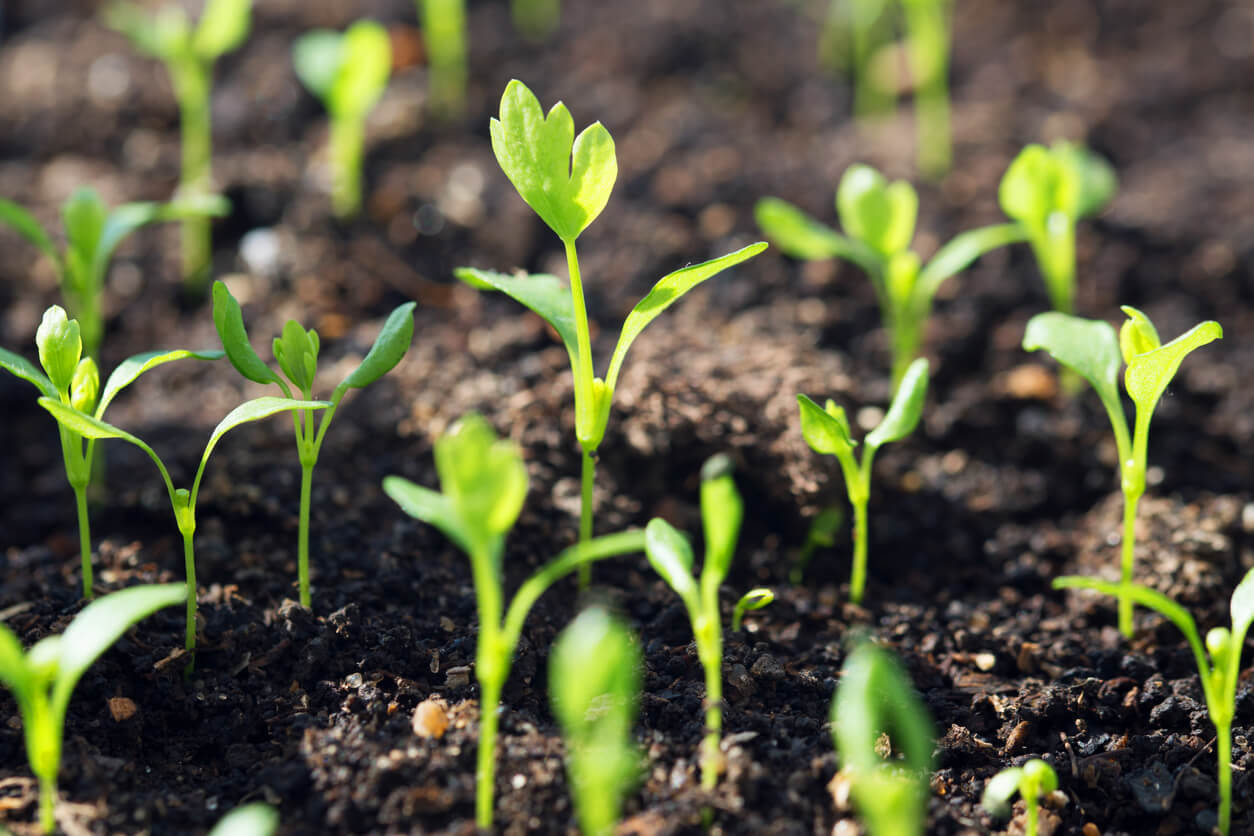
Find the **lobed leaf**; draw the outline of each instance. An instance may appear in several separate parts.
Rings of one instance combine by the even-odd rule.
[[[240,306],[222,280],[216,280],[212,291],[214,324],[224,347],[227,358],[240,374],[251,381],[264,384],[281,382],[278,375],[261,360],[249,342]]]
[[[56,265],[58,272],[64,271],[64,265],[60,254],[51,239],[33,215],[19,205],[0,197],[0,222],[8,225],[37,248]]]
[[[1178,370],[1185,356],[1198,348],[1223,337],[1222,327],[1216,322],[1211,320],[1199,324],[1170,342],[1150,351],[1130,357],[1125,374],[1125,387],[1138,409],[1152,410]],[[1125,312],[1135,309],[1125,308]]]
[[[566,347],[571,361],[572,369],[576,365],[578,354],[573,302],[568,286],[556,277],[548,274],[527,274],[511,275],[473,268],[463,267],[455,270],[454,275],[460,280],[478,289],[495,289],[506,294],[537,314],[555,329]]]
[[[889,182],[872,167],[860,164],[849,167],[842,177],[837,189],[836,204],[841,224],[846,234],[864,243],[885,259],[908,248],[913,239],[918,207],[917,193],[906,181]]]
[[[417,303],[407,302],[392,311],[363,361],[340,385],[347,388],[362,388],[374,382],[392,370],[406,354],[410,347],[414,330],[413,312]]]
[[[804,394],[797,394],[802,434],[808,444],[816,453],[834,455],[851,452],[857,443],[850,434],[850,428],[843,409],[829,399],[826,411]]]
[[[875,450],[884,444],[901,440],[912,433],[920,420],[929,380],[928,371],[928,361],[924,358],[917,358],[911,363],[903,377],[887,413],[878,426],[867,435],[865,441],[868,448]]]
[[[22,356],[0,347],[0,367],[14,375],[33,384],[46,396],[54,399],[59,398],[59,393],[49,378],[32,363]]]
[[[681,532],[661,518],[653,518],[647,525],[645,531],[645,550],[648,561],[663,579],[680,597],[690,612],[694,613],[699,610],[698,591],[692,573],[694,557],[691,545]]]
[[[874,277],[885,270],[884,259],[863,242],[841,235],[789,203],[778,198],[768,197],[758,201],[755,207],[755,218],[762,232],[786,254],[795,258],[810,260],[841,258],[852,262]]]
[[[220,359],[225,353],[217,350],[197,351],[180,349],[174,350],[146,352],[129,357],[116,367],[107,380],[94,414],[96,418],[101,418],[105,410],[115,396],[144,373],[156,367],[176,360],[188,358],[210,361]]]
[[[212,61],[221,55],[234,50],[247,38],[251,23],[251,10],[252,0],[206,0],[205,7],[192,36],[192,48],[203,60]]]

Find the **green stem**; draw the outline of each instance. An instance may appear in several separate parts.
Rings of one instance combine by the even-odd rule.
[[[593,526],[593,509],[596,459],[585,450],[582,454],[581,481],[581,508],[579,538],[579,542],[585,542],[591,538]],[[583,563],[578,570],[578,582],[580,591],[586,589],[590,583],[591,573],[591,563]]]
[[[311,605],[309,564],[309,531],[313,466],[302,464],[298,538],[298,562],[299,594],[301,606],[309,609]]]
[[[1038,819],[1039,815],[1036,794],[1030,791],[1024,798],[1026,810],[1025,811],[1026,817],[1025,836],[1037,836],[1038,828]]]
[[[480,679],[481,692],[480,701],[481,718],[476,771],[476,826],[484,831],[492,829],[495,773],[495,752],[498,727],[498,712],[502,687],[502,681],[487,681]]]
[[[714,790],[718,784],[722,718],[721,641],[717,641],[719,648],[710,654],[715,657],[702,663],[705,670],[706,691],[705,735],[702,744],[700,757],[701,769],[701,787],[708,791]],[[716,609],[712,616],[717,619],[718,614]]]
[[[83,593],[86,600],[91,601],[94,596],[94,585],[88,509],[87,502],[87,491],[85,486],[74,488],[77,510],[82,568]]]
[[[1121,577],[1123,584],[1130,584],[1133,576],[1135,555],[1135,522],[1139,495],[1125,495],[1123,527],[1121,568]],[[1133,617],[1133,602],[1130,596],[1121,595],[1119,599],[1118,618],[1120,631],[1126,638],[1132,638],[1134,632]]]
[[[364,151],[364,132],[363,121],[354,114],[342,115],[332,114],[329,137],[329,153],[332,181],[332,203],[335,214],[342,219],[358,214],[362,199],[362,170]]]
[[[1219,830],[1222,836],[1228,836],[1230,831],[1231,809],[1231,785],[1232,781],[1231,756],[1231,721],[1216,724],[1217,736],[1216,742],[1218,761],[1217,773],[1219,789]],[[1241,649],[1237,648],[1235,652],[1239,653]]]
[[[40,821],[43,832],[47,834],[55,833],[55,808],[57,793],[57,785],[55,774],[53,777],[40,777]]]
[[[193,57],[177,61],[170,66],[171,77],[180,108],[182,144],[180,192],[186,197],[210,194],[212,145],[210,99],[210,68]],[[196,215],[185,218],[181,223],[183,280],[187,290],[199,292],[207,282],[212,251],[208,217]]]
[[[189,675],[194,667],[194,655],[196,636],[197,590],[193,543],[194,531],[183,531],[186,582],[187,588],[185,642],[185,649],[191,655],[184,672]]]
[[[576,333],[577,353],[576,364],[573,370],[576,410],[576,437],[586,453],[595,449],[599,440],[594,438],[598,410],[593,395],[594,368],[591,355],[590,331],[574,239],[564,242],[569,274]]]
[[[855,517],[853,531],[854,549],[850,587],[850,601],[855,604],[860,604],[865,590],[868,546],[868,510],[869,498],[864,496],[853,503]]]

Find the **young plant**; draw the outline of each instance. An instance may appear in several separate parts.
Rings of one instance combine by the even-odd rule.
[[[840,258],[858,265],[872,281],[890,343],[894,390],[899,386],[907,368],[917,355],[935,295],[941,284],[990,251],[1023,239],[1023,233],[1016,224],[1002,224],[965,231],[940,248],[925,266],[909,246],[914,235],[918,203],[916,191],[905,181],[888,182],[879,172],[867,165],[854,165],[844,173],[836,193],[837,214],[845,234],[837,233],[783,200],[768,196],[755,205],[755,216],[762,231],[789,256],[809,260]]]
[[[1153,411],[1187,354],[1223,336],[1222,328],[1215,320],[1202,322],[1164,346],[1151,322],[1140,310],[1127,306],[1121,307],[1127,318],[1117,338],[1113,327],[1104,321],[1085,319],[1058,312],[1041,313],[1029,320],[1022,343],[1026,351],[1045,350],[1058,362],[1089,382],[1095,389],[1109,417],[1116,441],[1124,505],[1121,571],[1124,585],[1132,582],[1135,550],[1135,522],[1138,503],[1146,488],[1148,434]],[[1121,361],[1126,364],[1124,385],[1135,406],[1134,428],[1130,434],[1117,385]],[[1119,628],[1126,637],[1133,637],[1133,598],[1125,596],[1120,599]]]
[[[734,632],[741,630],[744,615],[748,612],[764,608],[774,602],[775,595],[772,589],[759,587],[752,589],[741,597],[737,602],[733,610],[733,615],[730,629]]]
[[[820,511],[813,519],[805,541],[797,554],[789,576],[790,583],[797,585],[802,583],[805,570],[817,549],[833,546],[836,541],[836,534],[845,521],[845,513],[841,507],[831,506]]]
[[[467,76],[467,44],[465,0],[417,0],[418,11],[422,26],[428,61],[429,95],[433,109],[438,114],[447,118],[458,114],[464,106]]]
[[[189,655],[187,674],[193,670],[196,629],[197,592],[193,540],[196,526],[196,504],[202,477],[211,453],[224,434],[239,425],[268,417],[279,412],[297,409],[326,409],[330,404],[324,401],[299,401],[273,397],[263,397],[248,401],[232,410],[214,429],[200,460],[191,489],[175,489],[167,468],[150,446],[137,437],[87,414],[71,405],[49,397],[41,397],[37,402],[51,413],[64,430],[90,440],[114,438],[129,442],[144,451],[157,466],[169,496],[178,529],[183,538],[186,579],[186,615],[185,648]]]
[[[362,203],[362,173],[365,138],[365,120],[384,92],[391,74],[391,47],[387,29],[373,20],[360,20],[348,27],[343,34],[327,29],[314,30],[298,38],[293,47],[293,63],[298,77],[308,90],[322,101],[330,119],[328,154],[332,181],[332,203],[335,214],[343,219],[356,215]]]
[[[210,832],[208,836],[271,836],[277,831],[279,823],[279,814],[275,808],[262,802],[253,802],[236,808],[221,819]]]
[[[222,197],[205,195],[169,203],[141,202],[124,204],[110,211],[94,189],[83,187],[75,190],[61,208],[65,243],[64,251],[59,251],[48,233],[30,213],[19,205],[0,198],[0,223],[7,224],[38,249],[53,263],[66,305],[73,316],[79,321],[85,355],[97,359],[104,327],[100,301],[114,250],[132,232],[143,225],[196,217],[221,216],[227,213],[229,205]]]
[[[181,116],[182,158],[179,194],[181,198],[198,199],[213,192],[211,111],[210,106],[213,66],[218,57],[239,47],[247,37],[250,29],[252,0],[207,0],[198,22],[193,26],[180,6],[167,4],[151,15],[143,7],[124,0],[117,0],[105,10],[105,24],[129,37],[137,50],[163,62],[169,74]],[[185,287],[201,293],[210,273],[212,250],[208,218],[197,216],[184,219],[182,227],[182,262]]]
[[[22,356],[0,348],[0,368],[32,384],[46,397],[101,418],[114,397],[146,371],[171,361],[186,358],[213,360],[222,356],[222,352],[177,350],[148,352],[130,357],[117,367],[109,377],[102,394],[96,363],[88,356],[83,356],[80,322],[68,318],[63,308],[54,305],[46,310],[35,337],[42,372]],[[94,470],[94,439],[85,440],[82,436],[59,424],[58,429],[67,480],[75,495],[79,534],[84,598],[91,600],[93,596],[93,575],[87,494]]]
[[[567,748],[567,769],[581,831],[586,836],[611,836],[619,819],[622,799],[640,777],[639,750],[632,742],[632,727],[638,710],[643,660],[639,645],[629,629],[601,607],[593,607],[580,614],[558,637],[549,659],[550,706],[562,729]]]
[[[1076,263],[1075,234],[1077,221],[1098,214],[1112,199],[1117,187],[1117,179],[1109,163],[1086,147],[1066,142],[1058,142],[1049,148],[1034,144],[1026,146],[1011,163],[1000,182],[999,201],[1004,213],[1018,225],[1033,251],[1053,308],[1062,313],[1074,313]]]
[[[1126,582],[1118,584],[1080,576],[1066,576],[1054,579],[1053,588],[1089,589],[1124,600],[1131,599],[1154,610],[1177,626],[1188,642],[1197,665],[1209,716],[1217,732],[1216,748],[1218,763],[1217,771],[1219,791],[1219,829],[1223,836],[1229,836],[1231,820],[1232,778],[1231,752],[1232,742],[1231,727],[1235,712],[1236,692],[1240,676],[1240,661],[1249,628],[1254,620],[1254,570],[1249,570],[1234,590],[1230,600],[1231,629],[1216,626],[1206,634],[1204,646],[1193,617],[1176,602],[1159,592],[1140,584]]]
[[[1039,824],[1038,804],[1041,797],[1055,791],[1059,787],[1056,771],[1044,760],[1035,758],[1028,761],[1021,767],[1012,767],[1001,770],[988,782],[981,799],[981,805],[995,817],[1004,818],[1010,814],[1010,801],[1017,792],[1022,796],[1026,809],[1025,836],[1037,836]]]
[[[680,597],[690,618],[699,659],[705,674],[705,734],[699,755],[702,787],[710,791],[716,787],[722,767],[720,748],[722,725],[722,672],[723,640],[718,591],[728,573],[737,542],[743,515],[743,503],[731,475],[731,461],[726,455],[715,455],[702,466],[700,499],[705,543],[705,557],[699,579],[693,576],[694,553],[686,537],[661,518],[650,520],[645,533],[645,550],[649,562],[661,577]],[[746,607],[755,595],[756,590],[741,600]]]
[[[302,473],[298,534],[298,575],[300,604],[307,608],[311,606],[309,562],[309,535],[312,477],[326,432],[341,401],[349,389],[360,389],[373,383],[394,368],[409,350],[414,329],[413,312],[416,303],[410,302],[399,306],[391,312],[370,350],[355,370],[335,387],[320,420],[316,422],[312,409],[304,408],[293,413],[293,425]],[[262,361],[250,345],[240,306],[223,282],[216,281],[213,288],[214,322],[229,361],[242,376],[256,383],[278,385],[287,399],[294,399],[293,386],[305,402],[312,401],[320,340],[315,330],[304,330],[294,319],[287,322],[280,337],[273,339],[273,352],[280,369],[292,386]]]
[[[847,494],[854,511],[853,539],[854,549],[850,587],[850,600],[856,604],[861,602],[865,586],[868,543],[868,509],[873,458],[882,445],[903,439],[912,433],[920,420],[928,383],[928,362],[920,357],[910,365],[887,413],[876,428],[867,434],[860,463],[854,456],[853,450],[857,442],[852,438],[850,425],[844,410],[829,398],[823,408],[804,394],[797,395],[802,432],[806,441],[816,453],[836,455],[842,471]]]
[[[649,323],[689,290],[720,272],[761,252],[767,245],[762,241],[715,259],[681,269],[660,279],[626,317],[605,378],[596,377],[592,359],[590,331],[575,241],[606,205],[618,172],[613,139],[598,121],[575,137],[572,116],[560,101],[545,116],[535,95],[519,80],[508,83],[501,100],[500,119],[491,120],[492,147],[500,166],[526,202],[557,235],[564,245],[570,277],[569,291],[552,275],[510,275],[469,268],[457,269],[456,277],[480,289],[498,289],[541,316],[558,332],[569,354],[574,380],[576,438],[582,450],[580,540],[591,538],[596,453],[606,431],[613,396],[628,349]]]
[[[892,653],[863,640],[846,660],[831,711],[831,727],[843,774],[849,777],[853,803],[871,836],[918,836],[924,832],[930,776],[934,768],[933,750],[935,733],[928,711],[914,691],[908,676]],[[894,749],[902,751],[903,762],[887,761],[879,755],[881,736],[887,734]]]
[[[501,691],[508,677],[524,621],[534,603],[549,587],[580,566],[596,560],[644,550],[644,532],[627,531],[587,540],[563,551],[526,579],[505,607],[503,566],[505,540],[520,512],[528,489],[528,474],[519,449],[513,442],[498,439],[486,420],[473,412],[460,420],[434,444],[435,461],[442,492],[437,492],[392,475],[384,479],[383,490],[407,513],[438,528],[470,557],[479,619],[475,672],[480,686],[480,732],[476,779],[476,824],[485,830],[492,827],[495,766],[495,749]]]
[[[13,693],[23,725],[28,762],[39,783],[40,825],[44,833],[54,833],[58,777],[66,712],[74,689],[84,672],[133,625],[160,609],[178,604],[184,597],[183,583],[132,587],[105,596],[89,604],[80,611],[61,635],[44,637],[25,653],[17,636],[0,622],[0,681]]]

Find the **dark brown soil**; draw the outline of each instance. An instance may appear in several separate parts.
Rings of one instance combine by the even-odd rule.
[[[391,472],[434,486],[431,440],[471,408],[524,446],[531,496],[508,547],[509,588],[575,537],[579,468],[566,354],[537,318],[451,282],[455,265],[564,271],[559,244],[516,196],[492,158],[486,128],[507,79],[522,77],[546,104],[563,98],[581,125],[600,118],[617,140],[621,176],[610,206],[579,242],[600,357],[606,357],[623,314],[661,274],[754,240],[753,200],[774,193],[830,221],[837,178],[856,160],[914,180],[908,108],[873,135],[851,123],[848,84],[819,68],[814,19],[827,3],[766,0],[567,1],[559,37],[538,47],[515,37],[502,2],[471,2],[471,84],[464,118],[437,124],[424,113],[425,69],[414,48],[371,122],[366,216],[351,225],[333,222],[314,165],[326,136],[320,106],[300,89],[285,57],[296,33],[371,13],[391,25],[397,45],[421,46],[408,1],[258,0],[252,39],[219,64],[214,102],[217,178],[236,210],[215,229],[216,273],[230,278],[259,348],[292,316],[321,331],[328,390],[369,344],[389,309],[418,299],[414,349],[392,375],[346,402],[330,432],[313,490],[314,611],[293,604],[298,467],[284,421],[238,429],[215,452],[201,497],[197,543],[203,625],[196,675],[186,682],[168,657],[182,642],[178,612],[146,620],[86,675],[70,707],[62,779],[61,825],[67,833],[199,833],[244,799],[277,803],[286,833],[471,833],[478,702],[471,675],[477,624],[468,563],[438,532],[403,515],[379,488]],[[1208,834],[1216,802],[1213,736],[1188,648],[1173,627],[1142,611],[1135,641],[1116,634],[1112,601],[1050,591],[1055,575],[1114,571],[1120,508],[1110,427],[1094,395],[1057,396],[1052,366],[1018,349],[1024,323],[1047,302],[1028,250],[1019,248],[993,254],[942,288],[928,336],[934,378],[921,430],[879,455],[871,513],[871,577],[864,608],[844,604],[850,547],[820,551],[804,586],[787,585],[787,567],[815,510],[845,501],[836,466],[808,451],[797,428],[795,393],[835,398],[854,412],[887,400],[885,344],[869,283],[848,265],[794,263],[770,251],[681,301],[633,347],[599,469],[597,530],[639,526],[656,514],[698,532],[697,471],[709,454],[731,452],[749,511],[724,603],[752,585],[772,584],[779,595],[725,650],[727,771],[712,796],[697,787],[703,682],[681,605],[638,555],[598,566],[595,590],[639,630],[647,664],[638,737],[648,760],[644,783],[628,800],[624,833],[699,833],[706,806],[718,834],[827,834],[853,823],[826,788],[838,768],[826,719],[851,630],[865,626],[902,657],[939,731],[929,833],[982,833],[1004,829],[977,806],[985,781],[1002,767],[1043,756],[1058,768],[1062,790],[1047,803],[1053,833]],[[1140,511],[1139,576],[1186,604],[1204,629],[1226,621],[1226,597],[1254,558],[1251,443],[1254,308],[1254,15],[1236,0],[1187,2],[958,0],[953,71],[955,170],[941,185],[921,185],[920,248],[926,252],[962,229],[997,221],[996,181],[1025,142],[1083,138],[1112,160],[1122,181],[1114,206],[1080,232],[1079,311],[1117,321],[1119,303],[1141,306],[1170,337],[1203,318],[1219,319],[1227,337],[1190,357],[1157,412],[1150,447],[1153,486]],[[6,3],[0,31],[0,191],[51,223],[73,186],[90,182],[110,201],[168,198],[178,177],[177,114],[163,70],[96,23],[94,2]],[[28,643],[62,629],[80,605],[74,516],[52,424],[24,382],[0,377],[6,443],[0,465],[0,617]],[[575,826],[544,680],[549,646],[580,605],[570,581],[547,593],[530,617],[504,698],[496,812],[503,833],[569,833]],[[145,229],[119,251],[111,277],[103,367],[152,347],[216,347],[208,306],[180,296],[175,228]],[[183,577],[179,539],[152,464],[136,449],[108,445],[108,493],[93,512],[99,590]],[[170,366],[141,381],[108,416],[148,440],[186,482],[212,425],[241,399],[263,393],[224,364]],[[15,236],[0,230],[0,344],[31,356],[39,315],[58,298],[51,267]],[[13,702],[0,697],[0,821],[16,833],[33,833],[34,795]],[[1251,691],[1242,683],[1236,713],[1234,833],[1251,832]],[[452,724],[440,740],[419,739],[410,726],[414,707],[431,696],[445,700]],[[245,235],[261,228],[277,237],[274,258],[241,257]],[[113,698],[132,701],[135,715],[115,720]]]

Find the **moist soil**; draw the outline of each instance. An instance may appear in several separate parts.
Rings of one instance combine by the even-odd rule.
[[[842,171],[859,160],[915,182],[909,107],[868,129],[852,123],[849,84],[818,61],[816,23],[827,4],[753,0],[568,1],[555,37],[536,45],[515,35],[503,3],[470,2],[470,83],[463,115],[441,121],[429,116],[421,33],[403,0],[258,0],[251,40],[217,65],[214,175],[235,211],[215,226],[215,273],[229,281],[260,350],[290,317],[320,331],[325,392],[353,367],[393,306],[417,299],[414,347],[389,376],[345,401],[328,436],[312,489],[313,610],[294,604],[298,464],[284,420],[236,429],[216,450],[202,490],[196,539],[202,622],[194,676],[182,677],[180,611],[161,612],[130,632],[80,682],[67,719],[58,822],[66,833],[199,833],[244,800],[277,804],[285,833],[471,833],[479,707],[473,673],[476,614],[468,561],[436,531],[402,514],[379,488],[387,473],[435,486],[431,441],[470,409],[522,445],[531,477],[530,498],[509,540],[505,569],[509,589],[576,537],[579,464],[566,353],[539,318],[453,282],[455,265],[564,273],[560,244],[520,201],[493,161],[486,127],[508,78],[523,78],[546,104],[565,99],[580,126],[599,118],[616,138],[621,173],[611,204],[579,241],[598,356],[608,355],[621,317],[661,274],[755,240],[752,201],[773,193],[834,224],[831,196]],[[1112,600],[1050,591],[1053,576],[1114,573],[1121,509],[1111,428],[1094,394],[1062,395],[1051,363],[1018,348],[1025,322],[1048,304],[1030,253],[1023,246],[991,254],[941,288],[925,346],[934,372],[921,428],[877,457],[871,508],[871,570],[864,605],[847,604],[848,530],[816,555],[803,585],[790,585],[787,570],[820,508],[846,505],[837,466],[807,449],[798,430],[795,393],[835,398],[865,425],[886,405],[888,356],[870,283],[842,263],[797,263],[770,251],[697,289],[652,326],[632,350],[598,468],[597,531],[609,533],[659,516],[699,532],[698,469],[710,454],[730,453],[748,510],[723,607],[751,586],[771,585],[779,599],[726,639],[725,771],[714,793],[700,790],[695,755],[702,730],[703,681],[683,608],[639,555],[601,562],[584,596],[567,580],[544,595],[529,617],[503,699],[495,813],[501,833],[575,833],[560,736],[547,704],[547,649],[586,599],[608,602],[639,632],[646,661],[638,730],[643,781],[627,799],[622,834],[702,833],[757,834],[854,833],[827,719],[850,635],[865,630],[900,656],[937,724],[929,833],[1021,832],[1024,816],[996,823],[977,804],[986,781],[1001,768],[1043,756],[1061,776],[1043,821],[1050,833],[1205,834],[1216,822],[1214,737],[1186,642],[1157,616],[1140,610],[1133,641],[1117,634]],[[1243,3],[960,0],[953,30],[954,170],[941,184],[921,183],[918,247],[925,255],[960,230],[998,221],[996,182],[1017,150],[1030,140],[1084,139],[1113,162],[1122,182],[1114,205],[1080,230],[1078,311],[1117,322],[1119,303],[1144,308],[1168,338],[1207,317],[1220,320],[1227,337],[1189,357],[1157,411],[1150,444],[1151,486],[1138,519],[1138,576],[1192,610],[1203,630],[1227,622],[1227,596],[1253,560],[1250,458],[1254,405],[1240,375],[1252,367],[1254,19]],[[0,45],[0,190],[51,224],[74,186],[93,184],[110,203],[170,196],[178,172],[177,113],[164,70],[97,23],[94,2],[6,3]],[[62,630],[82,604],[73,508],[52,424],[27,384],[4,375],[0,387],[5,436],[0,481],[0,618],[28,644]],[[371,14],[390,25],[398,69],[370,123],[365,214],[350,224],[329,217],[322,159],[326,120],[285,59],[294,35]],[[207,303],[179,291],[175,227],[144,229],[118,251],[107,292],[104,369],[143,349],[218,346]],[[134,447],[107,444],[107,484],[92,510],[98,592],[183,577],[180,540],[153,464]],[[111,408],[109,419],[148,440],[186,484],[213,424],[243,398],[269,393],[219,364],[184,362],[151,373]],[[50,265],[8,231],[0,232],[0,343],[31,356],[40,313],[59,299]],[[0,695],[0,820],[15,833],[34,833],[35,797],[13,700]],[[1234,832],[1254,832],[1249,778],[1254,700],[1244,680],[1236,698]],[[414,709],[435,700],[450,723],[439,738],[415,734]]]

